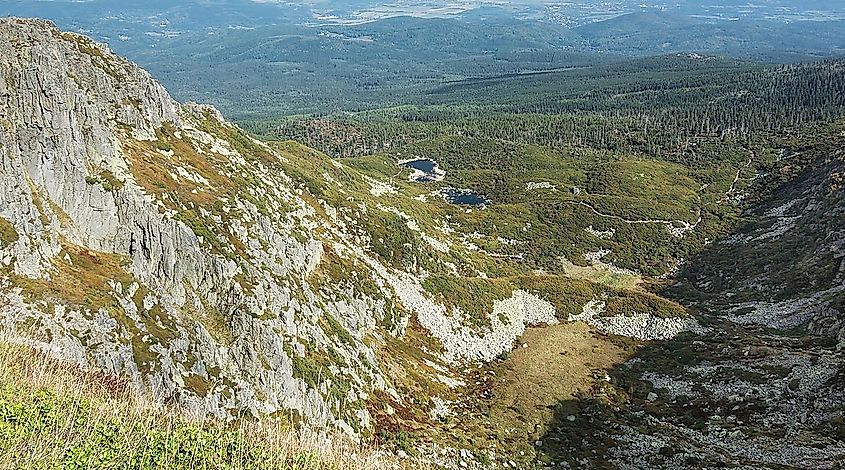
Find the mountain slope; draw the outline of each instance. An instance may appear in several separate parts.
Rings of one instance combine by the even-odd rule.
[[[430,383],[425,394],[450,393],[439,377],[453,374],[437,363],[492,357],[508,349],[528,321],[554,321],[554,317],[529,318],[522,305],[540,300],[518,292],[498,308],[486,330],[463,326],[459,313],[438,303],[421,287],[422,271],[466,269],[459,246],[444,256],[424,241],[430,222],[408,229],[399,209],[380,206],[368,180],[316,153],[293,144],[268,147],[225,122],[212,108],[175,103],[146,73],[84,37],[60,32],[48,22],[3,18],[0,92],[2,115],[2,236],[3,328],[8,335],[86,366],[128,375],[136,388],[151,391],[161,400],[173,400],[196,413],[225,417],[276,414],[315,424],[334,424],[353,434],[373,432],[370,411],[375,393],[403,402],[395,387],[407,386],[387,375],[391,362],[404,360],[403,355],[378,352],[393,341],[408,342],[414,334],[427,346],[406,348],[416,371],[411,383]],[[345,196],[348,207],[330,207],[324,199],[327,190]],[[317,174],[296,174],[308,162],[323,169]],[[382,223],[393,224],[399,232],[377,229]],[[417,407],[431,406],[423,396]]]
[[[682,272],[683,295],[696,302],[698,308],[716,312],[738,324],[785,330],[808,327],[811,333],[844,340],[843,326],[845,299],[845,208],[842,203],[845,162],[842,121],[810,130],[811,137],[798,137],[786,141],[779,159],[758,176],[756,184],[739,197],[749,198],[749,207],[744,214],[746,222],[732,235],[708,247]]]
[[[85,37],[62,32],[45,21],[0,18],[0,352],[23,346],[43,351],[85,378],[90,375],[173,407],[185,416],[232,423],[336,430],[447,466],[536,468],[554,464],[633,467],[816,465],[841,459],[842,301],[842,125],[809,129],[794,139],[749,142],[747,148],[724,142],[676,162],[573,143],[559,150],[483,137],[433,137],[379,154],[337,161],[295,142],[260,142],[226,121],[212,107],[176,103],[147,73]],[[3,409],[38,416],[61,403],[57,422],[68,421],[66,409],[88,401],[75,395],[67,400],[15,376],[32,359],[12,360],[0,353]],[[421,156],[436,157],[448,174],[442,183],[415,182],[397,162]],[[484,206],[450,204],[443,183],[483,189],[491,197]],[[673,243],[683,244],[686,261],[676,279],[667,272]],[[771,424],[782,425],[797,439],[785,446]],[[21,430],[19,414],[6,414],[0,425]],[[173,421],[176,430],[200,431],[185,421]],[[642,273],[610,264],[610,248],[619,262]],[[826,78],[838,68],[833,62],[820,68]],[[116,399],[98,397],[92,402],[106,407]],[[558,223],[567,232],[549,232]]]
[[[83,36],[62,32],[44,20],[0,19],[0,286],[0,324],[5,342],[30,346],[87,370],[125,379],[132,390],[193,416],[236,420],[261,418],[319,428],[338,429],[355,438],[368,439],[409,452],[428,448],[434,460],[451,466],[508,458],[529,466],[534,454],[517,452],[537,429],[512,410],[501,408],[499,427],[519,430],[520,436],[491,449],[478,444],[489,431],[488,418],[478,412],[475,382],[487,384],[488,370],[508,355],[530,325],[549,325],[527,332],[547,347],[526,354],[528,363],[555,355],[563,336],[580,350],[591,351],[608,341],[588,325],[566,322],[600,298],[607,298],[616,316],[610,328],[644,338],[672,336],[697,324],[679,306],[639,287],[637,274],[616,272],[609,265],[570,266],[578,275],[537,271],[474,243],[473,211],[426,195],[391,164],[374,159],[347,165],[294,142],[259,142],[226,121],[211,107],[177,103],[144,71]],[[546,401],[576,393],[594,381],[590,360],[564,364],[558,376],[571,378],[566,388],[550,390]],[[607,368],[625,356],[635,342],[627,340],[600,361]],[[465,412],[469,418],[444,426],[450,417]],[[500,383],[517,380],[504,371]],[[673,236],[661,225],[661,237]]]
[[[705,335],[686,335],[642,347],[625,363],[609,372],[610,380],[576,400],[561,401],[556,407],[556,416],[543,438],[543,453],[550,459],[605,461],[618,468],[838,468],[845,457],[845,426],[843,304],[845,277],[843,178],[843,122],[806,129],[802,135],[782,141],[783,154],[736,197],[746,209],[735,233],[718,239],[686,262],[675,280],[663,294],[688,306],[709,330]],[[569,415],[602,426],[571,426]]]

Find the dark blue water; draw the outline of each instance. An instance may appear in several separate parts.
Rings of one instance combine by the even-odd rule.
[[[444,189],[443,192],[444,198],[450,203],[458,205],[466,205],[477,206],[486,205],[491,202],[479,194],[452,189]]]
[[[419,159],[403,163],[402,166],[419,170],[426,173],[432,173],[436,165],[435,161],[428,159]]]

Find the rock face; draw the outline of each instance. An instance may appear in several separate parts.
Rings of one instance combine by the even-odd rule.
[[[291,353],[302,349],[294,316],[316,317],[310,305],[295,304],[291,293],[309,287],[283,282],[253,286],[251,296],[235,277],[252,275],[249,270],[271,268],[281,276],[306,276],[319,261],[323,246],[315,239],[296,240],[280,226],[262,217],[255,206],[236,195],[225,201],[221,213],[229,206],[255,222],[251,231],[234,220],[230,227],[248,238],[273,241],[272,249],[287,255],[280,259],[246,244],[237,257],[215,252],[211,237],[227,235],[199,232],[201,214],[227,195],[171,149],[176,140],[189,145],[197,157],[214,154],[229,158],[229,171],[248,171],[246,160],[223,138],[198,130],[204,120],[226,126],[212,110],[179,106],[148,74],[83,37],[61,32],[46,22],[5,19],[0,24],[2,135],[3,166],[0,214],[16,234],[16,240],[3,247],[8,274],[4,314],[5,330],[25,335],[65,356],[88,365],[131,375],[138,386],[148,388],[163,398],[175,398],[199,411],[224,416],[245,409],[257,414],[292,408],[323,422],[331,417],[327,402],[294,375]],[[145,184],[191,185],[195,200],[170,193],[153,194]],[[294,202],[281,174],[271,203]],[[75,290],[82,301],[75,305],[53,305],[44,294],[50,293],[61,299],[73,299]],[[327,341],[316,328],[301,338]],[[105,285],[86,285],[85,274],[99,278]],[[275,319],[261,320],[263,310],[272,310]],[[165,127],[173,133],[172,143],[162,134]],[[341,316],[339,308],[334,308],[325,314]],[[366,308],[366,302],[348,308]],[[308,208],[300,207],[304,219]]]
[[[432,376],[444,381],[449,362],[491,357],[508,348],[529,322],[554,321],[554,309],[522,292],[498,305],[494,317],[506,319],[480,332],[466,328],[422,289],[416,271],[391,266],[372,253],[353,223],[286,174],[289,154],[248,137],[209,107],[177,104],[147,73],[82,36],[62,32],[46,21],[2,18],[0,28],[0,329],[11,340],[28,343],[80,364],[130,376],[135,386],[196,413],[224,417],[277,414],[315,424],[337,426],[357,435],[373,428],[368,408],[375,395],[401,400],[394,388],[402,384],[388,374],[378,351],[391,341],[402,340],[412,317],[420,316],[430,328],[422,331],[441,352],[417,350],[411,361],[440,362]],[[452,344],[456,331],[476,347],[467,352]],[[441,339],[435,325],[449,324]],[[351,177],[368,186],[365,177],[346,172]]]

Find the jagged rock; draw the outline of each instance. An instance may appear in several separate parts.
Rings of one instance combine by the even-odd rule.
[[[491,359],[510,349],[527,324],[556,323],[554,306],[523,290],[495,303],[489,327],[478,330],[466,325],[460,313],[431,300],[416,269],[398,269],[372,253],[352,218],[310,193],[286,174],[287,155],[247,136],[209,106],[176,103],[148,73],[83,36],[62,32],[48,21],[1,18],[0,31],[0,220],[6,233],[0,241],[0,330],[13,341],[29,344],[86,367],[127,375],[136,388],[150,392],[160,400],[173,400],[192,414],[229,417],[276,414],[302,417],[308,424],[335,426],[352,434],[373,427],[367,404],[381,393],[402,400],[377,351],[388,336],[405,334],[411,314],[445,350],[441,358],[426,350],[409,359],[434,364],[431,382],[457,387],[463,382],[441,363]],[[326,280],[326,265],[339,260],[354,267],[354,280]],[[443,252],[454,249],[448,244],[430,237],[419,245]],[[382,324],[393,304],[402,306],[389,328]],[[372,285],[365,292],[355,283]]]
[[[813,318],[808,325],[808,332],[815,335],[832,337],[837,339],[840,344],[845,340],[845,314],[830,306],[822,304],[816,307],[811,313]]]
[[[581,314],[569,315],[569,321],[582,321],[589,324],[606,333],[635,338],[643,340],[670,339],[685,331],[691,331],[697,334],[702,334],[706,332],[706,328],[702,327],[694,318],[662,318],[649,313],[638,313],[631,315],[625,315],[605,316],[606,305],[604,301],[594,299],[583,306]]]
[[[305,280],[320,262],[323,242],[307,235],[296,239],[296,225],[306,226],[314,211],[295,198],[284,173],[263,174],[268,170],[245,160],[255,155],[242,155],[224,135],[202,130],[229,126],[212,107],[180,106],[144,71],[84,37],[62,32],[43,20],[0,19],[0,101],[2,158],[0,217],[9,222],[20,238],[2,249],[8,272],[4,272],[4,306],[0,311],[5,332],[80,364],[129,375],[137,386],[154,392],[162,399],[174,399],[196,413],[227,417],[243,413],[264,414],[293,409],[318,425],[336,419],[326,393],[313,389],[296,370],[296,359],[304,353],[303,343],[336,349],[353,367],[342,379],[361,392],[384,387],[387,381],[358,357],[374,357],[372,349],[359,340],[347,345],[318,326],[321,317],[331,316],[350,329],[352,337],[362,338],[360,318],[369,316],[376,299],[331,304],[318,296]],[[239,234],[199,232],[196,227],[210,225],[212,207],[165,192],[153,194],[145,177],[165,182],[175,177],[164,172],[180,163],[192,169],[177,172],[220,201],[227,196],[222,187],[213,185],[187,162],[190,156],[143,142],[163,142],[165,128],[175,144],[189,144],[197,154],[218,155],[228,160],[216,171],[262,174],[264,184],[232,190],[268,193],[268,204],[293,204],[300,219],[286,224],[262,214],[248,198],[237,193],[222,201],[225,209],[244,215],[229,222]],[[51,305],[31,289],[13,287],[25,280],[52,283],[58,301],[72,297],[74,266],[83,261],[110,269],[99,274],[114,279],[100,291],[100,305]],[[219,253],[209,236],[245,245],[241,253]],[[143,167],[158,157],[162,160],[150,176]],[[238,279],[248,276],[257,280],[248,290]],[[273,152],[252,141],[257,151]],[[191,213],[196,222],[180,215]]]

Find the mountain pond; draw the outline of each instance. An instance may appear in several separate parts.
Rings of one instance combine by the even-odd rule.
[[[409,182],[421,183],[425,183],[441,181],[445,178],[446,172],[440,168],[435,160],[428,158],[418,158],[397,162],[402,167],[413,170],[409,178]],[[483,207],[490,204],[490,201],[485,197],[470,190],[448,187],[435,192],[441,197],[448,202],[456,205],[479,206]]]

